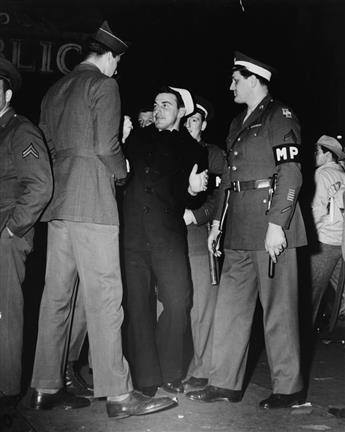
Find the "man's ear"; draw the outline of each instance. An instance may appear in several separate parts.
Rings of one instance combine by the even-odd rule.
[[[185,116],[186,111],[185,107],[180,107],[178,110],[178,118],[180,119]]]
[[[253,88],[257,85],[258,81],[257,77],[254,75],[251,75],[249,78],[251,81],[250,80],[251,86]]]
[[[11,100],[13,95],[13,91],[10,89],[8,89],[5,94],[5,97],[6,103],[10,103]]]
[[[201,127],[201,131],[204,131],[206,129],[207,125],[207,121],[205,119],[202,123]]]

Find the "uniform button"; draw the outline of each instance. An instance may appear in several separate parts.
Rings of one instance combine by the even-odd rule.
[[[263,203],[266,204],[267,203],[267,199],[263,199]]]
[[[257,133],[254,133],[255,138],[257,135]]]
[[[237,141],[241,141],[241,140],[240,136],[237,140]]]
[[[235,171],[237,170],[237,167],[236,166],[232,166],[232,170]]]
[[[237,156],[238,155],[238,151],[234,151],[234,155]]]
[[[145,167],[144,171],[145,171],[146,174],[149,174],[150,170],[150,167]]]
[[[143,208],[144,214],[148,214],[150,212],[150,208],[148,206],[144,206]]]

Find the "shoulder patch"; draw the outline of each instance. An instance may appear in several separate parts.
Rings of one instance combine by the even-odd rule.
[[[282,163],[291,162],[296,162],[296,163],[300,162],[300,156],[299,147],[293,144],[283,144],[273,148],[273,151],[276,165],[278,165]]]
[[[282,108],[282,113],[284,117],[288,118],[292,118],[292,114],[290,110],[287,108]]]
[[[25,158],[31,155],[36,158],[39,159],[39,153],[36,149],[32,143],[22,152],[22,157]]]

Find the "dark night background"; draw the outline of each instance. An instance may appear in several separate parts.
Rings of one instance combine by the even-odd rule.
[[[288,104],[297,112],[303,127],[305,145],[312,144],[322,133],[344,136],[345,90],[344,82],[345,70],[345,0],[229,0],[0,0],[0,12],[7,12],[10,16],[10,23],[0,25],[0,41],[5,55],[11,60],[14,39],[21,39],[23,64],[35,65],[36,71],[26,72],[22,70],[25,83],[14,104],[17,110],[34,121],[38,121],[40,101],[47,88],[62,75],[57,70],[54,56],[59,46],[67,42],[80,42],[85,33],[94,32],[104,18],[108,20],[115,34],[132,43],[131,48],[121,61],[118,79],[120,86],[124,113],[135,116],[141,106],[151,102],[154,91],[163,84],[185,87],[208,98],[215,105],[216,119],[209,125],[208,138],[219,145],[223,145],[229,122],[240,108],[232,102],[232,94],[229,90],[233,50],[240,50],[275,67],[279,72],[272,84],[274,95]],[[39,72],[42,53],[40,41],[53,41],[52,73]],[[72,66],[79,60],[78,54],[71,52],[68,59]]]

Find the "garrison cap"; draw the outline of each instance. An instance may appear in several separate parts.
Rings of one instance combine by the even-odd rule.
[[[345,159],[345,154],[341,145],[338,140],[332,137],[325,135],[324,135],[320,137],[316,143],[316,145],[319,145],[324,147],[328,149],[334,153],[338,156],[339,160],[341,160]]]
[[[249,57],[246,55],[236,50],[234,60],[234,66],[242,66],[249,71],[269,81],[271,80],[272,73],[276,72],[273,68],[259,61]]]
[[[20,88],[22,83],[22,79],[21,76],[19,72],[12,63],[5,58],[1,53],[0,56],[0,79],[2,79],[6,80],[9,84],[11,89],[12,89],[13,93],[16,93]]]
[[[181,88],[179,88],[168,86],[169,89],[173,90],[173,92],[177,93],[180,95],[186,110],[185,116],[192,114],[195,108],[195,105],[191,94],[188,90]]]
[[[96,41],[101,43],[111,50],[115,55],[119,55],[124,53],[128,48],[128,44],[116,36],[115,36],[110,27],[107,21],[104,21],[97,31],[91,37]]]

